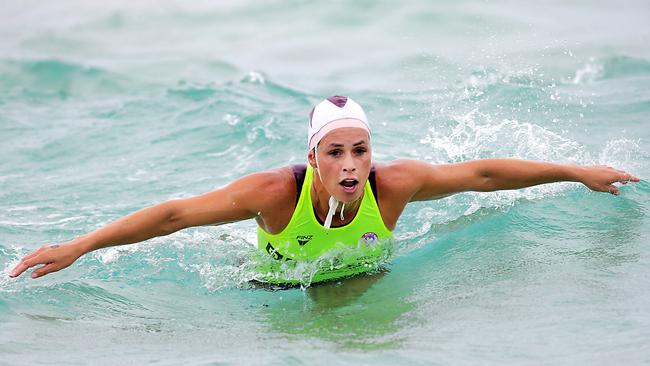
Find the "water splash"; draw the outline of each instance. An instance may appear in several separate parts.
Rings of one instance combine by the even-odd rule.
[[[576,85],[587,84],[603,80],[617,79],[633,77],[650,77],[650,60],[622,55],[615,55],[613,56],[597,58],[592,57],[583,67],[577,70],[571,82]]]
[[[596,63],[594,58],[590,58],[589,62],[580,69],[576,71],[574,76],[571,82],[574,84],[582,84],[589,83],[593,82],[602,76],[603,72],[603,65],[599,63]]]
[[[490,114],[482,113],[475,109],[463,115],[454,115],[449,123],[430,127],[428,132],[419,142],[430,147],[430,154],[426,159],[441,162],[458,162],[466,160],[507,156],[524,159],[560,161],[577,163],[585,160],[586,154],[584,147],[573,141],[536,124],[507,119],[498,121],[494,121]]]

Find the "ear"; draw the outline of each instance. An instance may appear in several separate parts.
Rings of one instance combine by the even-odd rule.
[[[311,149],[308,154],[308,161],[314,170],[315,169],[317,168],[315,158],[315,149]]]

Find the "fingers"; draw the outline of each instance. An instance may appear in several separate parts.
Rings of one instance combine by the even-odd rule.
[[[618,182],[620,182],[624,184],[626,184],[630,182],[639,182],[640,180],[639,178],[632,175],[626,172],[622,171],[620,171],[620,174],[618,178]]]
[[[639,182],[641,179],[622,170],[611,169],[618,174],[610,180],[606,186],[606,191],[614,195],[620,195],[620,189],[611,183],[619,183],[626,184],[630,182]],[[607,167],[610,168],[612,167]]]
[[[31,277],[33,278],[37,278],[50,273],[53,272],[57,271],[61,268],[58,268],[54,262],[50,263],[49,263],[44,266],[40,267],[32,272]]]
[[[50,247],[44,246],[36,251],[22,258],[19,264],[10,272],[9,276],[13,278],[17,277],[25,271],[30,268],[39,264],[46,264],[51,263],[52,259],[50,255],[46,255],[46,250]]]
[[[619,183],[626,184],[630,182],[639,182],[641,179],[623,170],[613,168],[609,166],[600,166],[614,173],[608,182],[611,186],[612,183]],[[612,188],[608,185],[608,190],[610,193],[617,192],[614,194],[618,194],[618,190],[616,187]]]
[[[44,245],[37,250],[25,256],[21,261],[22,262],[31,259],[40,254],[48,248],[48,246],[46,245]]]
[[[46,258],[42,258],[37,256],[38,257],[33,257],[30,259],[21,261],[12,271],[9,276],[13,278],[18,276],[28,269],[39,264],[45,264],[49,263]]]
[[[47,245],[24,257],[14,269],[9,274],[10,277],[17,277],[30,268],[39,265],[43,265],[32,272],[31,277],[35,278],[43,276],[52,272],[58,271],[68,266],[76,260],[81,254],[74,246],[64,245]]]
[[[19,264],[10,272],[9,276],[13,278],[18,276],[20,275],[26,270],[31,267],[28,263],[32,262],[28,262],[24,257]]]
[[[608,185],[607,187],[607,191],[612,194],[615,195],[619,195],[620,193],[620,191],[616,186],[612,185]]]
[[[24,272],[25,270],[29,268],[22,263],[20,263],[9,273],[9,277],[14,278],[18,276]]]

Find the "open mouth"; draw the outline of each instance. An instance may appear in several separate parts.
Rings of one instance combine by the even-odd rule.
[[[344,179],[339,183],[342,187],[345,192],[351,193],[355,191],[359,183],[356,179]]]

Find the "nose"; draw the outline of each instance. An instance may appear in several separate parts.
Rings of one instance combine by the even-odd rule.
[[[350,154],[347,154],[345,159],[343,163],[343,171],[346,172],[352,172],[356,171],[356,168],[354,164],[354,160]]]

